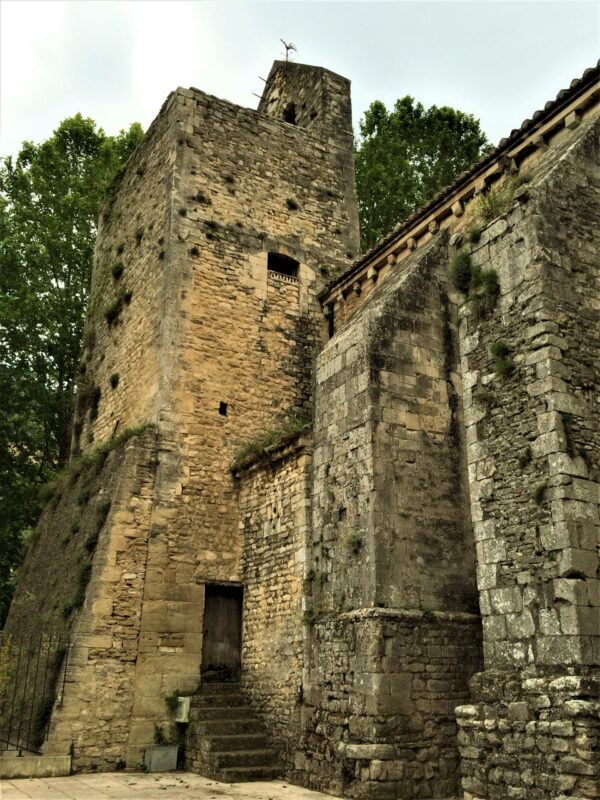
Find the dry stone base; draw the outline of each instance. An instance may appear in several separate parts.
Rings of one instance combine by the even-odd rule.
[[[600,797],[600,670],[584,669],[544,673],[534,670],[518,673],[486,671],[473,677],[471,687],[474,703],[457,708],[465,800],[559,800]]]

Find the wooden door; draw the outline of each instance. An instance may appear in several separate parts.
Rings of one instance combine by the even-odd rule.
[[[232,680],[239,676],[241,665],[241,651],[243,588],[237,585],[217,584],[207,584],[205,590],[205,598],[203,634],[202,672],[206,680],[211,677],[217,680]]]

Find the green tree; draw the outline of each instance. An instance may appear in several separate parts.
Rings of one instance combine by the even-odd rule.
[[[472,116],[448,107],[430,106],[429,110],[409,96],[397,100],[393,109],[389,112],[381,101],[373,102],[360,121],[355,151],[356,163],[356,182],[363,251],[367,249],[420,206],[427,202],[459,174],[477,160],[490,146],[478,120]]]
[[[16,158],[6,157],[0,163],[0,395],[3,407],[0,417],[0,626],[6,614],[12,593],[11,577],[23,556],[23,531],[35,524],[39,513],[38,494],[40,485],[68,459],[73,399],[98,217],[105,191],[144,135],[139,123],[115,136],[107,136],[94,122],[79,115],[64,120],[49,139],[40,144],[25,142]]]

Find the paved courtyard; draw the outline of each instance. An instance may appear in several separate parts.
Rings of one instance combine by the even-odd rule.
[[[233,784],[224,784],[190,773],[164,773],[160,774],[128,773],[102,773],[77,775],[57,778],[0,780],[0,800],[109,800],[210,800],[317,800],[324,800],[331,796],[281,782],[264,782]]]

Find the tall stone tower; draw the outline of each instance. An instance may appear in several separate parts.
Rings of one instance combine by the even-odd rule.
[[[148,430],[128,442],[125,455],[109,454],[110,475],[93,486],[90,510],[102,495],[110,504],[92,561],[91,577],[80,614],[71,617],[73,650],[61,705],[54,713],[46,752],[67,752],[72,744],[77,769],[109,767],[119,760],[138,767],[144,747],[152,743],[154,724],[165,717],[164,695],[174,690],[192,691],[198,684],[201,669],[228,665],[235,642],[206,641],[205,597],[210,596],[216,614],[228,614],[240,599],[242,539],[230,466],[239,447],[285,420],[302,420],[311,414],[312,363],[324,337],[318,295],[334,274],[341,273],[358,251],[358,226],[354,184],[349,81],[326,70],[292,63],[275,62],[257,111],[243,108],[193,89],[172,92],[110,195],[100,221],[74,431],[74,451],[85,453],[136,425],[149,424]],[[69,517],[85,513],[68,489],[42,521],[44,541]],[[33,598],[19,594],[8,626],[39,616],[42,588]],[[31,577],[36,568],[35,552],[26,567]],[[50,557],[42,541],[37,558]]]

